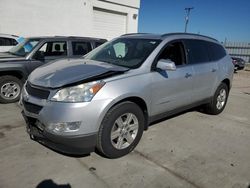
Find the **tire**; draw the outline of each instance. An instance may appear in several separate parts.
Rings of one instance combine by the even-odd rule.
[[[225,83],[221,83],[217,89],[210,103],[205,106],[205,112],[212,115],[216,115],[221,113],[224,109],[226,105],[228,97],[229,92],[228,87]]]
[[[118,104],[110,109],[105,116],[101,124],[98,135],[97,148],[100,153],[104,156],[108,158],[118,158],[123,156],[131,152],[136,146],[140,140],[143,133],[145,121],[144,115],[140,107],[132,102],[127,101]],[[127,124],[126,122],[129,118],[130,120]],[[110,136],[113,135],[113,138]],[[135,125],[138,124],[138,126]]]
[[[18,101],[20,97],[21,91],[23,84],[21,80],[16,77],[12,76],[1,76],[0,79],[0,103],[12,103]]]
[[[236,65],[234,68],[234,73],[237,73],[238,69],[238,67]]]

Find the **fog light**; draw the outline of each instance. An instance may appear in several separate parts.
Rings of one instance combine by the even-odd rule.
[[[50,123],[48,127],[47,128],[51,131],[58,133],[69,132],[75,132],[79,130],[81,122],[79,121],[75,122],[68,122],[54,123]]]

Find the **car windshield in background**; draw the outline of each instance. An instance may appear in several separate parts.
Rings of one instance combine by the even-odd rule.
[[[32,49],[36,46],[39,41],[39,39],[27,39],[25,40],[9,50],[9,54],[10,53],[14,55],[25,57],[28,53],[32,51]]]
[[[123,38],[119,38],[119,39],[109,42],[108,42],[101,47],[89,53],[85,58],[88,59],[98,61],[106,62],[112,64],[129,68],[138,68],[146,59],[157,46],[161,41],[162,40],[141,39]]]

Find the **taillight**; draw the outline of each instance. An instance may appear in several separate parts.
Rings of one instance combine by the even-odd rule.
[[[232,62],[235,66],[236,63],[236,60],[232,60]]]

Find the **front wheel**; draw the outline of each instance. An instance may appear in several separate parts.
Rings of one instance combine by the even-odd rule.
[[[11,76],[4,76],[0,77],[0,103],[10,103],[15,102],[19,100],[22,87],[23,84],[21,80],[20,81],[17,77]]]
[[[136,146],[140,140],[143,133],[145,121],[143,113],[139,106],[131,102],[127,101],[118,104],[110,109],[105,116],[100,127],[98,138],[98,142],[97,147],[99,152],[103,155],[109,158],[118,158],[123,156],[127,154],[133,150]]]
[[[227,85],[225,83],[221,83],[217,89],[210,103],[205,106],[205,112],[210,113],[208,114],[216,115],[220,113],[224,110],[225,107],[227,102],[228,96],[229,91]]]

